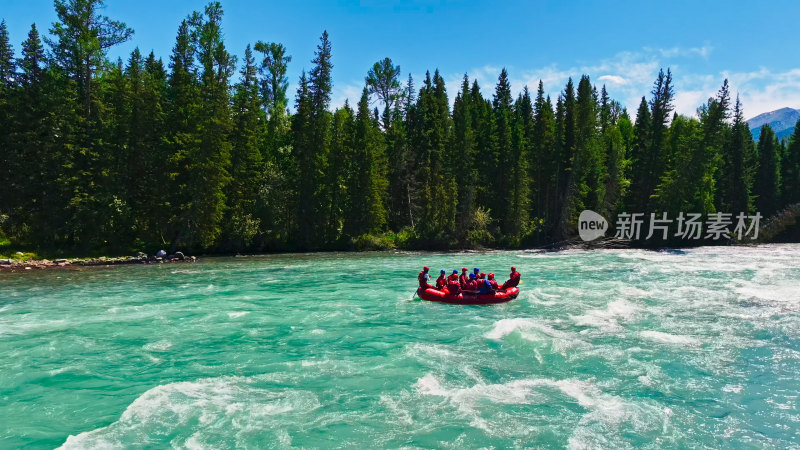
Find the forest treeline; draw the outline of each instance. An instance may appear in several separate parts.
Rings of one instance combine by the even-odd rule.
[[[151,250],[165,245],[195,251],[315,250],[388,247],[425,248],[484,246],[517,247],[559,241],[575,234],[578,213],[589,208],[611,218],[620,211],[641,212],[760,212],[764,217],[800,200],[800,124],[788,142],[779,142],[766,126],[757,145],[748,129],[738,97],[732,101],[727,82],[691,117],[674,114],[674,89],[670,70],[660,72],[648,97],[643,97],[634,118],[586,75],[568,83],[553,100],[540,82],[534,93],[526,88],[514,98],[506,71],[502,70],[491,98],[484,97],[478,83],[465,77],[452,105],[438,70],[421,80],[402,79],[400,68],[387,57],[368,70],[360,99],[331,111],[331,41],[323,31],[310,70],[302,75],[290,109],[287,70],[292,58],[281,43],[259,41],[246,48],[240,62],[225,45],[221,28],[222,8],[216,1],[181,21],[169,60],[134,50],[126,61],[108,61],[107,49],[133,38],[126,24],[101,15],[102,0],[55,0],[58,18],[44,38],[34,24],[17,55],[10,41],[4,21],[0,29],[0,236],[35,248],[90,252]]]

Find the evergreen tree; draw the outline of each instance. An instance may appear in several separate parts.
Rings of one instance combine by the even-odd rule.
[[[637,113],[633,131],[633,140],[630,154],[631,164],[631,188],[626,206],[629,211],[640,211],[646,201],[645,195],[638,190],[645,189],[645,183],[644,179],[647,175],[646,158],[650,154],[651,142],[651,127],[652,119],[646,98],[642,97]]]
[[[140,203],[132,206],[136,212],[135,218],[142,232],[141,236],[147,244],[158,242],[163,244],[169,233],[170,210],[173,185],[169,176],[169,166],[165,172],[165,165],[170,159],[169,147],[165,145],[164,138],[168,135],[166,126],[168,78],[163,62],[151,52],[144,61],[144,65],[141,73],[140,94],[134,94],[131,117],[129,147],[138,154],[141,162],[141,178],[131,182],[137,185]],[[133,79],[135,71],[128,69],[132,93],[135,85]]]
[[[728,137],[728,123],[730,99],[727,78],[715,98],[709,99],[708,103],[700,108],[699,112],[703,135],[703,151],[699,152],[695,162],[698,172],[694,180],[694,185],[697,189],[696,197],[700,199],[696,207],[696,212],[715,212],[715,205],[719,204],[719,197],[717,196],[718,168],[724,167],[722,153]]]
[[[249,246],[257,233],[260,225],[256,210],[263,174],[261,149],[263,145],[266,128],[266,117],[262,108],[257,75],[257,69],[250,45],[245,48],[244,60],[240,73],[240,81],[236,84],[233,100],[233,125],[231,157],[231,182],[227,189],[227,218],[226,223],[228,237],[240,248]]]
[[[388,197],[387,204],[388,224],[391,229],[397,230],[412,224],[410,214],[411,180],[411,168],[408,160],[409,156],[407,137],[408,122],[407,124],[408,111],[401,102],[397,102],[391,115],[390,125],[386,132],[387,175],[388,179]],[[410,83],[406,89],[413,89],[413,81],[409,79]],[[406,98],[411,97],[407,93]]]
[[[352,158],[350,164],[350,178],[347,185],[348,191],[348,210],[345,223],[345,234],[351,237],[357,237],[363,234],[381,231],[386,223],[386,213],[384,201],[384,195],[387,185],[385,170],[385,154],[383,137],[369,110],[369,90],[365,87],[358,105],[355,124]]]
[[[350,233],[352,229],[342,229],[350,226],[349,219],[355,208],[362,207],[364,205],[353,205],[350,195],[351,182],[355,176],[354,154],[355,120],[354,113],[347,100],[344,106],[336,110],[333,116],[330,147],[330,163],[328,173],[328,189],[330,193],[331,205],[331,211],[329,216],[326,234],[331,242],[337,241],[342,237],[342,233]]]
[[[123,23],[99,14],[104,6],[104,0],[55,0],[55,7],[58,20],[49,30],[54,39],[47,39],[55,63],[60,71],[72,81],[63,87],[74,93],[65,96],[76,102],[75,110],[79,111],[79,115],[71,116],[75,122],[70,125],[70,148],[66,157],[66,169],[63,174],[62,181],[69,196],[65,226],[70,244],[85,249],[115,247],[119,245],[120,233],[127,233],[130,227],[126,218],[129,207],[121,197],[113,166],[118,154],[113,148],[116,144],[105,140],[111,124],[102,122],[108,117],[103,114],[102,91],[94,87],[95,81],[102,85],[104,79],[101,75],[106,64],[106,53],[108,49],[129,39],[134,32]]]
[[[314,166],[315,155],[311,148],[312,107],[309,84],[305,71],[301,75],[296,95],[295,113],[292,117],[292,153],[291,164],[288,179],[293,181],[293,214],[289,225],[292,230],[292,238],[302,249],[310,248],[314,230],[311,220],[314,209],[311,200],[316,191],[316,187],[311,183],[312,177],[319,180],[322,175]]]
[[[599,124],[601,133],[605,133],[605,132],[614,120],[612,110],[614,105],[608,95],[605,85],[602,85],[599,106]]]
[[[603,197],[605,193],[597,191],[605,179],[600,172],[600,162],[597,131],[598,110],[593,88],[588,77],[584,74],[579,82],[576,101],[575,146],[569,176],[567,199],[569,209],[566,218],[566,223],[571,231],[577,223],[578,214],[585,208],[596,210],[598,205],[598,196]]]
[[[475,192],[476,200],[476,209],[481,208],[486,211],[489,217],[498,217],[495,202],[497,197],[496,184],[498,180],[493,178],[495,173],[494,158],[496,145],[495,122],[495,116],[493,112],[491,100],[483,97],[478,83],[475,79],[470,89],[472,108],[472,117],[471,122],[476,134],[476,147],[472,157],[468,156],[465,166],[474,167],[478,174]]]
[[[532,134],[533,122],[533,104],[526,86],[513,107],[512,126],[512,140],[511,153],[507,159],[508,169],[506,173],[509,180],[508,189],[508,205],[507,216],[504,221],[506,238],[510,244],[516,246],[527,236],[530,230],[529,209],[530,192],[529,165],[531,151],[529,147]]]
[[[680,212],[689,213],[702,213],[708,199],[703,196],[703,190],[697,188],[696,182],[703,178],[705,170],[703,162],[705,158],[705,149],[703,143],[703,131],[700,123],[695,119],[677,115],[673,120],[669,130],[665,151],[669,152],[673,157],[669,168],[660,178],[653,196],[653,205],[655,209],[668,213],[671,218],[677,217]]]
[[[753,187],[755,198],[756,211],[763,216],[768,217],[777,212],[780,207],[780,158],[779,149],[780,145],[774,132],[768,125],[764,125],[761,129],[757,149],[758,164]]]
[[[48,42],[53,50],[53,55],[59,65],[67,71],[76,83],[79,101],[83,109],[83,116],[87,118],[91,117],[93,97],[92,83],[95,75],[105,62],[106,50],[130,39],[134,32],[122,22],[113,20],[100,14],[105,5],[105,0],[55,0],[55,8],[59,21],[53,24],[50,32],[56,39]]]
[[[784,206],[793,205],[800,202],[800,121],[798,121],[791,136],[785,149],[781,164],[782,172],[782,198]]]
[[[15,154],[17,149],[11,147],[11,128],[7,125],[11,123],[13,115],[12,95],[14,90],[16,67],[13,48],[10,42],[6,24],[4,20],[0,22],[0,124],[4,124],[0,128],[0,178],[6,181],[12,188],[17,188],[22,178],[16,171],[19,156]],[[12,190],[8,189],[0,189],[0,232],[3,232],[3,225],[15,204],[15,200],[11,194]]]
[[[235,68],[235,58],[228,53],[222,40],[221,22],[223,11],[219,2],[211,2],[205,9],[205,16],[195,12],[191,19],[197,38],[196,53],[198,65],[200,69],[199,98],[202,107],[193,111],[196,116],[196,129],[194,140],[186,150],[186,182],[187,202],[182,205],[181,212],[182,240],[195,248],[209,247],[214,245],[220,233],[225,205],[225,189],[230,180],[229,172],[231,147],[229,138],[233,125],[231,118],[228,82]]]
[[[323,226],[329,222],[330,206],[330,197],[324,182],[327,178],[331,115],[327,110],[331,92],[331,45],[326,31],[324,31],[317,49],[313,68],[307,81],[301,78],[301,86],[298,91],[297,112],[293,125],[295,157],[298,169],[296,193],[297,197],[296,209],[297,243],[303,249],[315,248],[323,244],[325,239]]]
[[[27,38],[22,45],[22,58],[17,61],[19,71],[17,75],[18,89],[13,102],[13,116],[8,123],[10,135],[9,149],[15,157],[16,162],[12,168],[11,187],[7,192],[14,192],[14,208],[10,221],[15,230],[16,237],[39,246],[51,246],[57,239],[57,231],[63,220],[64,203],[59,178],[63,170],[65,129],[61,125],[63,120],[70,121],[70,117],[59,108],[59,94],[66,92],[56,85],[53,70],[47,66],[44,50],[37,27],[32,25]]]
[[[167,129],[171,131],[165,140],[170,152],[170,167],[169,182],[175,187],[169,201],[171,207],[169,235],[172,242],[181,242],[188,231],[187,210],[192,201],[189,185],[197,181],[191,179],[189,168],[192,163],[192,155],[197,154],[200,140],[198,135],[200,102],[200,88],[197,78],[197,66],[195,62],[196,48],[188,20],[184,20],[179,27],[175,45],[170,58],[170,71],[167,94],[168,102]]]
[[[134,240],[137,231],[134,226],[134,217],[129,189],[133,190],[132,183],[128,183],[128,174],[132,169],[131,164],[138,165],[138,155],[133,156],[133,149],[129,148],[131,105],[132,95],[121,57],[114,66],[104,72],[95,82],[98,98],[95,108],[99,119],[96,125],[90,144],[96,155],[93,161],[95,169],[102,171],[87,179],[102,183],[98,186],[89,186],[86,192],[91,193],[85,209],[79,211],[79,218],[100,211],[104,221],[99,232],[103,240],[103,246],[118,250],[125,250]],[[97,231],[89,230],[86,237],[97,236]]]
[[[558,128],[560,140],[559,160],[557,192],[557,208],[558,212],[555,218],[553,235],[554,239],[561,240],[566,238],[569,230],[573,206],[570,200],[573,195],[572,188],[574,181],[573,165],[575,156],[577,132],[576,113],[576,101],[573,81],[569,77],[563,96],[562,110],[557,112]]]
[[[752,135],[744,118],[740,101],[737,95],[734,111],[734,117],[727,154],[728,163],[726,173],[719,191],[723,192],[720,210],[737,214],[741,212],[748,213],[752,208],[752,203],[750,187],[752,181],[751,156],[754,152]]]
[[[465,73],[462,84],[461,90],[455,98],[453,110],[453,152],[455,156],[455,165],[460,169],[455,172],[456,182],[459,188],[459,195],[457,201],[456,224],[456,235],[459,241],[464,242],[467,238],[467,233],[475,207],[476,182],[479,174],[478,167],[474,162],[477,156],[476,133],[473,127],[474,106],[468,77]]]
[[[667,123],[673,108],[674,90],[672,84],[672,77],[669,69],[665,74],[662,69],[658,75],[651,93],[652,98],[649,104],[650,108],[647,115],[643,114],[643,110],[641,105],[637,115],[636,132],[636,143],[632,160],[633,167],[632,172],[631,201],[629,205],[636,212],[650,212],[650,197],[653,193],[659,179],[666,169],[666,163],[664,143],[667,138]],[[649,123],[644,122],[649,118]]]
[[[544,87],[541,80],[538,86],[536,99],[534,105],[534,130],[531,138],[532,152],[531,177],[535,184],[535,189],[532,190],[533,218],[542,220],[545,228],[550,228],[554,213],[553,208],[554,203],[557,167],[555,124],[555,117],[552,104],[549,97],[545,98]],[[545,229],[539,230],[544,233]]]
[[[286,76],[288,65],[292,57],[286,54],[286,49],[281,43],[267,43],[259,40],[255,45],[254,50],[264,55],[260,66],[258,70],[262,75],[260,91],[267,114],[271,122],[273,118],[284,117],[288,103],[287,97],[288,83]]]
[[[423,87],[421,87],[414,113],[414,124],[412,125],[411,150],[414,155],[414,164],[419,168],[416,172],[416,181],[419,187],[419,194],[414,201],[420,206],[420,234],[427,239],[438,239],[454,229],[455,215],[455,202],[445,202],[443,199],[458,197],[452,168],[447,168],[445,160],[450,139],[451,127],[448,102],[443,80],[437,70],[432,78],[427,72]]]
[[[367,87],[370,95],[376,95],[385,105],[383,116],[383,127],[385,130],[389,128],[391,117],[391,112],[396,102],[400,100],[402,95],[402,91],[399,79],[400,71],[400,66],[395,66],[389,57],[375,63],[368,73],[366,80]]]
[[[627,118],[620,118],[617,124],[607,125],[602,137],[603,150],[605,154],[605,166],[604,170],[605,184],[602,196],[598,196],[597,212],[606,217],[613,216],[619,208],[621,199],[625,194],[629,183],[626,177],[627,160],[625,159],[626,151],[626,146],[622,130],[626,128],[631,130],[632,126]]]
[[[291,58],[282,44],[258,41],[253,49],[264,55],[259,68],[262,102],[268,117],[267,128],[262,156],[264,171],[263,182],[258,204],[258,216],[262,224],[268,228],[262,230],[262,237],[274,245],[285,245],[294,215],[292,205],[294,205],[293,182],[287,175],[292,172],[293,163],[291,155],[292,139],[290,121],[287,111],[288,101],[287,97],[288,81],[286,75]]]
[[[506,69],[502,69],[496,87],[493,101],[495,146],[487,149],[482,158],[483,165],[490,175],[492,183],[488,187],[494,199],[495,207],[495,216],[498,220],[502,233],[509,234],[511,227],[507,224],[511,214],[510,204],[512,200],[510,189],[511,181],[508,174],[512,164],[513,155],[512,144],[514,132],[512,122],[513,118],[511,90]]]

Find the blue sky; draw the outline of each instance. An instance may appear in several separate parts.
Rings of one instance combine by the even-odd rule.
[[[240,56],[247,44],[261,40],[283,42],[293,59],[289,71],[292,96],[300,70],[309,68],[322,29],[328,29],[333,47],[334,106],[358,100],[366,72],[374,62],[389,55],[401,67],[404,80],[410,72],[419,83],[426,70],[438,68],[447,81],[451,101],[464,73],[478,80],[485,93],[491,96],[500,68],[507,67],[515,93],[527,84],[533,91],[541,78],[547,91],[555,97],[570,76],[577,78],[586,72],[598,87],[605,83],[611,95],[633,110],[649,89],[660,67],[671,67],[675,78],[677,111],[690,115],[729,77],[734,92],[741,93],[747,117],[786,106],[800,109],[800,36],[795,32],[800,1],[774,0],[767,7],[744,1],[614,1],[579,2],[553,1],[508,2],[425,0],[388,1],[378,0],[344,1],[265,1],[223,0],[226,43],[231,52]],[[110,51],[111,58],[126,57],[135,46],[168,59],[179,22],[193,10],[202,10],[205,0],[106,0],[105,15],[125,22],[137,31],[133,40]],[[6,20],[16,51],[33,21],[45,31],[55,19],[52,0],[0,0],[0,17]]]

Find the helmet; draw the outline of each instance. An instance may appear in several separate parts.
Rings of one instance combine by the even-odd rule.
[[[455,269],[451,272],[454,274],[458,274],[458,271],[459,270]]]
[[[511,269],[512,273],[514,271],[516,271],[516,267],[514,266],[512,266]]]
[[[479,273],[479,269],[478,268],[474,268],[473,270],[475,274]]]
[[[446,272],[443,268],[440,272],[441,274],[445,274]]]
[[[465,267],[461,269],[463,271],[461,272],[466,272],[468,269]]]
[[[494,279],[494,275],[495,277],[494,273],[489,273],[488,275],[488,279]]]
[[[424,266],[423,269],[425,272],[429,271],[429,267],[428,266]]]
[[[480,278],[484,278],[486,275],[486,274],[481,272],[480,274]]]
[[[476,277],[477,276],[473,273],[470,273],[469,276],[470,279],[475,279]]]

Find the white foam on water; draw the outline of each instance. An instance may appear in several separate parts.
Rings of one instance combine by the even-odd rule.
[[[415,343],[407,346],[406,351],[408,355],[413,357],[426,356],[430,356],[442,359],[453,358],[459,357],[460,355],[452,350],[448,349],[446,346],[438,344]]]
[[[576,435],[593,435],[593,423],[600,423],[604,429],[611,430],[611,434],[617,433],[622,424],[628,424],[638,429],[661,427],[664,420],[668,420],[669,412],[662,407],[643,404],[632,404],[617,396],[603,392],[593,381],[573,379],[556,380],[550,379],[522,379],[500,384],[489,384],[481,383],[466,387],[447,388],[434,374],[429,373],[417,380],[415,387],[420,395],[442,397],[455,406],[461,414],[471,419],[471,425],[495,435],[508,433],[503,428],[503,421],[495,417],[481,417],[481,411],[485,402],[496,404],[547,404],[552,405],[559,402],[547,388],[555,389],[585,409],[575,430]],[[615,441],[625,441],[620,438]]]
[[[540,324],[539,322],[531,318],[514,318],[512,319],[505,319],[495,322],[493,330],[484,336],[490,339],[498,340],[503,338],[518,330],[523,330],[530,329]]]
[[[646,330],[639,332],[639,336],[645,339],[660,343],[688,347],[697,347],[703,344],[701,340],[690,336],[671,334],[653,330]]]
[[[141,348],[146,351],[153,352],[164,352],[170,349],[173,345],[172,343],[166,340],[160,340],[160,341],[148,343]]]
[[[744,299],[753,300],[763,303],[774,305],[779,304],[784,307],[796,310],[800,309],[800,287],[796,282],[780,280],[767,284],[744,282],[742,286],[735,288],[735,292]]]
[[[235,436],[252,432],[273,433],[283,425],[290,423],[286,415],[309,415],[320,406],[317,397],[310,392],[287,389],[274,391],[255,387],[255,378],[237,377],[221,377],[189,382],[180,382],[157,386],[145,392],[126,408],[118,420],[107,426],[68,437],[60,448],[117,448],[132,445],[159,446],[150,439],[158,436],[175,435],[173,442],[183,441],[187,447],[202,448],[207,447],[206,442],[212,439],[217,442],[222,438],[233,446],[237,442],[231,442],[231,432]]]
[[[25,335],[33,333],[42,333],[61,330],[67,328],[69,322],[64,319],[42,320],[37,320],[33,314],[26,314],[21,316],[16,316],[13,321],[9,319],[0,321],[0,336],[7,335]]]
[[[311,334],[318,335],[324,334],[325,332],[325,330],[321,329],[313,329],[312,331],[311,329]]]
[[[741,393],[743,389],[743,386],[739,385],[727,385],[722,388],[723,393],[724,392],[735,393]]]
[[[579,348],[587,349],[592,347],[592,345],[580,339],[576,333],[554,329],[554,328],[535,319],[529,318],[516,318],[512,319],[505,319],[495,322],[493,329],[484,336],[493,340],[499,340],[515,332],[519,332],[520,337],[528,341],[535,342],[544,342],[552,347],[552,351],[565,355],[568,350]]]
[[[234,312],[229,312],[228,315],[229,318],[237,318],[242,317],[250,313],[250,311],[238,311]]]
[[[588,326],[598,328],[604,331],[613,332],[619,332],[624,329],[618,322],[618,320],[629,321],[640,309],[638,306],[623,299],[619,299],[609,303],[606,308],[602,310],[598,309],[589,310],[584,314],[576,316],[570,316],[577,326]]]
[[[394,419],[407,426],[413,424],[414,420],[410,412],[402,407],[401,404],[390,396],[385,395],[381,395],[378,404],[386,407],[392,414]]]
[[[517,380],[503,384],[477,384],[467,388],[455,388],[451,389],[445,388],[435,376],[429,373],[417,380],[416,385],[417,391],[424,395],[447,397],[461,409],[466,410],[472,410],[475,403],[481,400],[487,400],[493,403],[502,404],[529,404],[534,393],[532,387],[548,384],[548,380]]]
[[[645,290],[637,288],[638,287],[627,285],[629,284],[623,284],[619,290],[621,295],[628,297],[646,297],[652,295],[652,292]]]

